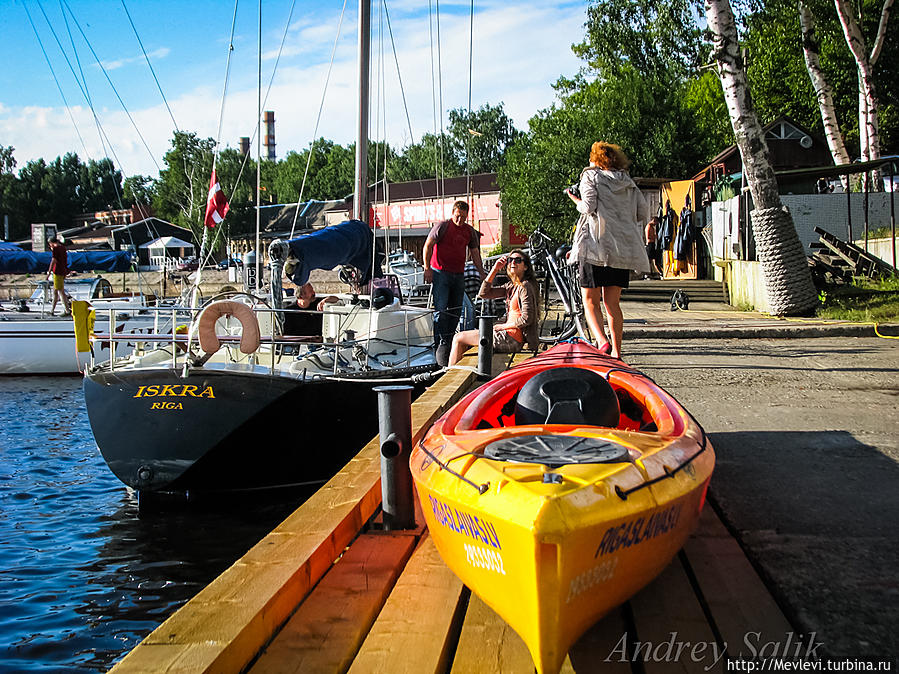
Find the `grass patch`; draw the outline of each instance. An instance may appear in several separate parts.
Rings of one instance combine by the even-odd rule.
[[[816,315],[821,318],[836,319],[858,322],[867,322],[886,323],[899,322],[899,276],[894,276],[878,281],[867,279],[859,279],[849,286],[832,286],[820,291],[819,296],[821,302]]]

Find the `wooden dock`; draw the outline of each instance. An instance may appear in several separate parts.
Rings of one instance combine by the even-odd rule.
[[[521,639],[501,618],[469,591],[443,563],[423,525],[409,532],[385,532],[376,526],[380,503],[379,444],[376,437],[335,477],[245,555],[149,635],[112,669],[116,672],[346,672],[429,673],[534,672],[531,658]],[[705,508],[697,531],[665,571],[634,598],[592,627],[568,653],[562,672],[724,672],[726,659],[746,651],[744,640],[782,643],[792,628],[742,550],[709,506]],[[477,383],[471,370],[452,370],[413,404],[413,443],[421,437],[431,423]]]

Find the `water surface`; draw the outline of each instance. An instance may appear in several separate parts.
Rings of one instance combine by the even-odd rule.
[[[0,672],[104,671],[193,595],[237,559],[301,503],[301,495],[256,497],[168,508],[151,513],[139,513],[137,497],[111,474],[93,442],[78,377],[0,377]],[[127,429],[123,429],[123,442],[127,442]]]

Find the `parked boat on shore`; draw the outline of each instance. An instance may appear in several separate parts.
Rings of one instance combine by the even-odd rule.
[[[0,302],[0,375],[42,375],[81,374],[87,360],[76,355],[74,323],[71,316],[51,315],[53,287],[48,280],[31,281],[34,289],[30,297]],[[71,300],[85,300],[94,308],[96,317],[95,329],[99,332],[123,335],[152,331],[157,318],[147,310],[156,303],[156,297],[138,293],[115,293],[109,281],[98,277],[67,279],[64,287]],[[49,255],[26,251],[6,243],[0,252],[0,271],[7,273],[28,273],[43,272],[47,269]],[[126,253],[89,253],[72,251],[70,265],[75,270],[121,271],[130,267],[130,255]],[[112,354],[109,341],[94,344],[96,360],[108,359]],[[122,341],[117,344],[116,355],[125,355],[133,346],[133,342]],[[58,311],[65,311],[60,301]]]
[[[703,430],[675,400],[644,375],[583,342],[563,343],[504,373],[465,397],[434,424],[412,453],[410,464],[429,531],[446,564],[524,639],[539,673],[558,671],[571,645],[596,621],[644,587],[665,568],[697,524],[715,462],[715,454]]]

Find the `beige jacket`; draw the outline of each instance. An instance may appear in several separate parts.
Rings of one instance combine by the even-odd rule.
[[[485,299],[495,299],[504,298],[510,307],[513,300],[517,295],[521,311],[513,325],[521,330],[527,347],[534,348],[538,347],[539,337],[537,321],[538,317],[537,291],[531,282],[525,281],[520,285],[516,285],[511,281],[499,287],[493,287],[488,280],[483,280],[478,296]],[[509,318],[507,313],[505,320]]]
[[[625,171],[612,171],[589,167],[582,172],[580,183],[581,200],[576,207],[581,214],[576,226],[569,263],[582,262],[646,273],[650,268],[643,240],[643,226],[649,219],[648,205],[640,190]]]

